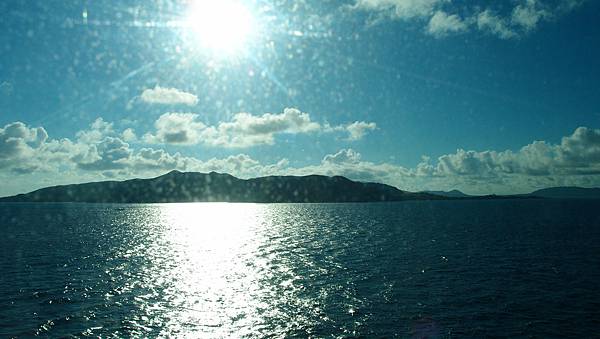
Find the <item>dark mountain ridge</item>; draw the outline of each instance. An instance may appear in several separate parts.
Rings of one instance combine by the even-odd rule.
[[[175,170],[157,177],[148,179],[134,179],[122,181],[107,181],[55,186],[40,189],[29,193],[0,198],[0,202],[77,202],[100,203],[155,203],[178,202],[247,202],[270,203],[317,203],[340,202],[371,202],[417,200],[471,200],[548,198],[579,199],[583,198],[600,199],[600,188],[560,187],[541,189],[528,194],[471,196],[456,190],[451,191],[407,192],[385,184],[353,181],[340,175],[331,177],[319,175],[295,176],[270,176],[247,179],[241,179],[228,174],[212,172],[208,173],[190,172],[180,172]]]
[[[498,199],[527,199],[531,198],[558,199],[600,199],[600,188],[567,187],[550,187],[533,191],[533,192],[524,194],[504,195],[469,195],[455,189],[450,191],[424,191],[422,192],[455,199],[467,200]]]
[[[449,191],[423,191],[423,193],[427,193],[445,197],[454,198],[465,198],[474,197],[474,196],[466,194],[456,189]]]
[[[424,193],[406,192],[385,184],[358,182],[339,176],[328,177],[319,175],[297,176],[271,176],[248,179],[240,179],[231,175],[213,172],[205,173],[172,171],[164,175],[148,179],[134,179],[122,181],[108,181],[56,186],[40,189],[29,193],[0,198],[0,202],[78,202],[101,203],[148,203],[171,202],[266,202],[280,203],[287,202],[365,202],[415,200],[439,200],[445,197]]]
[[[568,186],[564,187],[558,187],[546,188],[535,191],[527,195],[545,198],[572,199],[600,199],[600,188],[593,188],[571,187]]]

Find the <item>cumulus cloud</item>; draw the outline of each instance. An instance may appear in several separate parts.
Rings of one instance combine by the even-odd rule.
[[[349,140],[353,141],[362,139],[369,131],[373,131],[377,128],[376,124],[372,122],[368,123],[363,121],[356,121],[344,127],[349,134],[348,139]]]
[[[204,161],[194,157],[184,156],[179,153],[170,153],[164,150],[146,147],[136,150],[123,138],[129,134],[127,129],[120,132],[115,130],[113,124],[98,118],[88,128],[75,133],[75,139],[51,139],[42,127],[32,128],[20,122],[11,123],[0,129],[0,176],[7,171],[19,174],[43,173],[47,177],[51,177],[51,173],[72,173],[71,181],[76,182],[78,178],[89,177],[88,173],[114,178],[143,175],[161,174],[165,171],[175,169],[193,171],[217,171],[228,172],[247,177],[274,173],[288,165],[288,161],[283,159],[274,164],[262,164],[244,154],[233,155],[222,159],[215,158]],[[164,140],[179,141],[197,138],[196,130],[201,132],[206,129],[204,125],[197,125],[195,114],[166,114],[158,125],[159,133],[152,137]],[[301,131],[310,130],[310,124],[296,122],[288,126],[288,130]],[[181,135],[184,125],[193,129],[184,139]]]
[[[32,157],[39,148],[44,144],[48,137],[48,135],[44,128],[40,127],[36,128],[31,128],[20,122],[13,122],[0,129],[0,169],[13,164],[27,161],[27,158]],[[27,164],[19,164],[13,169],[24,171],[22,166]],[[30,168],[30,166],[25,167]]]
[[[285,108],[283,113],[277,114],[266,113],[260,116],[256,116],[246,113],[239,113],[234,116],[231,122],[221,122],[217,127],[210,130],[207,134],[211,136],[208,142],[213,145],[228,147],[248,147],[263,144],[274,144],[274,136],[277,134],[298,134],[315,132],[321,130],[321,125],[311,120],[310,115],[294,108]]]
[[[196,158],[183,156],[179,153],[172,154],[162,149],[143,148],[133,154],[130,161],[130,166],[133,171],[138,172],[145,172],[160,173],[166,171],[175,169],[184,170],[201,170],[200,165],[202,162]]]
[[[557,160],[560,167],[567,169],[574,169],[574,173],[600,173],[600,129],[592,129],[585,127],[578,127],[572,135],[562,138],[561,144],[557,147]]]
[[[352,149],[343,149],[335,153],[325,155],[318,165],[311,165],[299,168],[287,168],[286,173],[297,175],[302,175],[317,174],[333,176],[334,175],[341,175],[355,180],[386,183],[405,189],[409,187],[408,180],[414,176],[411,170],[404,167],[387,163],[376,163],[363,160],[360,153]]]
[[[198,114],[190,113],[165,113],[158,118],[154,124],[156,130],[156,134],[148,133],[144,135],[144,141],[148,143],[188,144],[198,144],[201,140],[202,132],[206,129],[206,125],[198,120]]]
[[[179,153],[174,156],[165,151],[160,149],[158,150],[150,148],[143,148],[139,150],[138,155],[139,161],[137,164],[138,168],[157,169],[171,169],[179,167],[178,165],[179,161],[178,162]]]
[[[533,176],[558,175],[600,174],[600,130],[583,127],[579,127],[569,136],[563,137],[560,144],[553,145],[543,141],[536,141],[523,147],[519,151],[515,152],[509,150],[500,152],[492,151],[467,151],[459,149],[456,153],[444,155],[439,158],[435,174],[447,176],[457,175],[479,177],[494,177],[513,174]]]
[[[127,167],[127,161],[131,158],[132,152],[128,144],[118,138],[110,137],[106,137],[105,139],[91,146],[87,154],[83,159],[87,160],[78,163],[79,168],[86,170],[102,171],[120,169]]]
[[[440,155],[436,158],[424,157],[420,163],[413,167],[404,167],[397,164],[364,160],[357,150],[345,149],[325,155],[319,163],[301,167],[292,167],[286,158],[275,163],[265,164],[243,153],[222,158],[214,158],[206,160],[154,148],[135,149],[122,138],[123,132],[115,131],[111,123],[98,119],[87,129],[77,133],[75,140],[50,138],[43,127],[31,127],[19,122],[10,123],[0,129],[0,175],[5,181],[9,172],[16,178],[36,176],[39,180],[28,180],[27,187],[35,188],[64,182],[76,182],[84,179],[95,180],[100,176],[123,179],[133,177],[158,175],[172,169],[207,172],[212,171],[225,172],[244,178],[266,175],[305,175],[310,174],[343,175],[356,180],[382,182],[407,190],[442,189],[458,188],[471,193],[507,193],[524,192],[547,186],[567,185],[600,186],[600,130],[581,126],[555,144],[545,141],[535,141],[517,150],[486,150],[480,151],[460,149],[453,153]],[[284,131],[313,131],[313,121],[297,112],[293,112],[295,123],[281,123],[282,118],[269,115],[251,118],[243,129],[235,129],[236,132],[260,135]],[[200,126],[200,135],[212,128]],[[194,123],[196,116],[182,117]],[[159,134],[163,138],[168,138],[167,134]]]
[[[328,164],[335,164],[356,163],[360,163],[361,154],[351,149],[342,149],[336,153],[327,155],[323,158],[322,162]]]
[[[127,142],[133,142],[137,140],[137,136],[132,128],[126,128],[121,134],[123,140]]]
[[[348,124],[332,126],[327,123],[324,125],[322,131],[327,133],[336,132],[342,132],[348,134],[345,140],[350,141],[356,141],[361,139],[369,132],[377,129],[377,125],[373,122],[356,121]]]
[[[80,142],[85,143],[93,143],[98,142],[105,138],[106,136],[114,134],[114,128],[113,123],[105,122],[100,116],[90,125],[89,129],[80,131],[76,133],[76,137]]]
[[[455,153],[441,155],[435,160],[425,156],[417,166],[410,168],[388,163],[375,163],[362,160],[361,154],[351,149],[345,149],[325,156],[319,165],[293,169],[288,169],[288,172],[299,174],[317,173],[329,175],[344,175],[354,179],[383,182],[408,190],[441,189],[451,189],[458,188],[471,193],[522,193],[549,186],[567,185],[600,186],[600,129],[594,129],[579,127],[570,135],[563,137],[559,144],[552,144],[545,141],[535,141],[516,151],[498,151],[492,150],[478,151],[458,149]]]
[[[232,121],[222,122],[215,126],[208,126],[198,120],[199,115],[191,113],[165,113],[155,122],[156,134],[145,134],[144,141],[151,143],[192,144],[203,143],[209,145],[235,148],[244,147],[249,147],[264,144],[274,144],[274,135],[285,133],[296,134],[313,132],[319,130],[321,126],[317,123],[311,120],[309,115],[293,108],[286,108],[282,114],[273,114],[269,113],[257,116],[246,113],[239,113],[233,116]]]
[[[349,7],[354,10],[366,11],[377,14],[379,19],[385,18],[401,20],[407,20],[411,19],[417,22],[427,21],[425,32],[436,37],[440,37],[465,32],[471,29],[475,29],[492,34],[502,39],[510,39],[518,37],[537,28],[540,22],[547,21],[570,12],[582,4],[586,0],[563,0],[559,1],[541,0],[517,0],[509,12],[500,7],[494,8],[492,3],[490,7],[481,8],[479,4],[474,4],[452,8],[452,0],[357,0]]]
[[[141,101],[151,104],[174,105],[182,105],[195,106],[198,102],[198,98],[196,95],[174,88],[165,88],[157,85],[152,89],[145,89],[142,93],[140,97]]]
[[[145,134],[143,140],[148,143],[188,144],[204,144],[210,146],[230,148],[245,148],[260,145],[274,145],[276,135],[285,134],[308,134],[320,132],[326,133],[337,132],[348,132],[348,140],[353,141],[361,139],[370,131],[376,129],[376,123],[359,121],[350,124],[337,126],[323,125],[311,119],[310,115],[295,108],[285,108],[282,113],[268,113],[261,115],[254,115],[247,113],[238,113],[233,116],[230,121],[223,121],[213,126],[208,126],[199,121],[199,115],[192,113],[164,113],[155,123],[156,132]]]
[[[76,132],[74,140],[66,139],[49,139],[47,132],[42,127],[32,128],[20,122],[15,122],[0,129],[0,168],[7,168],[13,172],[21,174],[42,171],[46,173],[61,171],[79,170],[92,171],[107,171],[121,169],[130,167],[134,152],[122,138],[134,135],[133,131],[124,130],[121,134],[114,131],[113,124],[98,118],[87,129]]]

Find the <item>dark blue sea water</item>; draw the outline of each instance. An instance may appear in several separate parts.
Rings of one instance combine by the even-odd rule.
[[[129,336],[156,337],[355,337],[458,338],[512,337],[535,338],[568,337],[581,338],[600,337],[600,205],[599,201],[508,200],[504,201],[454,201],[357,204],[168,204],[144,205],[60,204],[0,204],[0,337]]]

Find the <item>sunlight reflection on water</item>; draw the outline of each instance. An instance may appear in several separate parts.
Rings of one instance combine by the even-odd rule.
[[[488,335],[519,337],[526,333],[552,338],[566,332],[588,338],[598,313],[598,298],[590,298],[599,276],[597,249],[600,230],[589,222],[596,207],[592,202],[513,201],[473,202],[466,201],[365,204],[240,204],[206,203],[129,205],[78,204],[0,204],[0,222],[8,236],[0,238],[0,337],[52,336],[149,337],[395,337],[484,337]]]
[[[283,259],[278,255],[295,256],[288,249],[284,249],[282,239],[293,242],[295,237],[280,234],[281,229],[289,225],[276,223],[286,218],[286,208],[265,205],[245,204],[210,203],[206,204],[166,204],[160,206],[157,224],[163,225],[162,239],[156,242],[160,247],[147,252],[150,274],[158,277],[167,287],[162,292],[162,299],[168,299],[168,303],[163,305],[167,311],[162,317],[165,321],[161,335],[193,336],[201,334],[219,337],[236,336],[259,336],[264,329],[273,334],[286,334],[295,326],[299,331],[308,330],[310,313],[315,311],[297,295],[305,287],[296,283],[300,279],[291,265],[292,258]],[[300,307],[294,312],[290,312],[290,307]]]
[[[172,313],[167,317],[172,319],[165,330],[169,334],[192,335],[198,331],[210,333],[219,337],[231,335],[235,333],[242,335],[241,329],[249,330],[262,322],[259,310],[268,307],[257,298],[261,290],[258,278],[259,271],[248,262],[256,262],[256,254],[260,245],[260,235],[268,224],[265,214],[265,206],[246,204],[216,204],[175,204],[161,206],[160,213],[161,222],[168,226],[165,235],[175,261],[166,275],[172,282],[172,287],[166,292],[172,296]]]
[[[353,333],[355,327],[361,325],[361,317],[354,314],[361,301],[356,298],[351,276],[344,280],[342,274],[349,274],[337,258],[349,242],[346,237],[352,233],[341,232],[347,223],[338,215],[319,205],[202,203],[139,205],[116,210],[110,208],[94,211],[95,223],[80,225],[92,229],[89,240],[101,240],[98,253],[105,277],[88,290],[105,291],[102,310],[84,316],[95,321],[85,334],[150,335],[189,337],[262,337],[266,335],[310,335],[328,328],[327,332]],[[323,279],[338,278],[335,282],[325,284]],[[347,208],[340,205],[338,209],[342,212]],[[110,314],[112,319],[101,321]],[[331,227],[336,222],[340,229]],[[115,317],[115,306],[120,316]]]

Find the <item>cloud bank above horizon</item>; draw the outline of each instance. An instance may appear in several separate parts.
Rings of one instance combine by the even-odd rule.
[[[52,139],[42,126],[33,127],[17,121],[0,128],[0,176],[6,184],[0,195],[16,194],[50,185],[103,179],[122,179],[153,176],[175,169],[183,171],[224,172],[243,178],[270,175],[306,175],[311,174],[342,175],[355,180],[381,182],[411,191],[460,189],[472,194],[501,193],[522,193],[543,187],[567,185],[600,186],[600,129],[580,127],[556,144],[545,141],[534,141],[515,151],[507,150],[502,151],[490,150],[479,151],[458,149],[455,153],[441,155],[434,159],[427,156],[414,168],[385,162],[376,163],[363,159],[363,155],[351,148],[344,148],[332,154],[324,154],[320,163],[298,167],[291,166],[289,158],[282,158],[273,163],[263,163],[243,153],[217,158],[203,159],[157,148],[137,139],[132,129],[116,130],[113,123],[97,118],[87,129],[76,132],[74,138]],[[258,116],[245,115],[226,123],[234,127],[216,127],[216,133],[223,133],[225,141],[236,143],[235,138],[227,137],[227,132],[240,133],[256,133],[258,139],[248,138],[244,146],[257,146],[268,147],[275,142],[274,132],[311,133],[312,137],[319,138],[318,130],[336,130],[310,120],[308,114],[295,109],[286,109],[283,113]],[[165,143],[200,142],[207,127],[202,123],[194,122],[197,116],[189,113],[173,113],[168,115],[169,125],[159,118],[156,124],[159,131],[156,135],[146,134],[143,139],[153,138],[152,143],[157,144],[159,140]],[[349,133],[348,141],[361,134],[353,129],[365,127],[368,123],[354,123],[339,127]],[[229,144],[213,143],[218,147],[233,147]],[[31,178],[44,178],[38,181]]]

